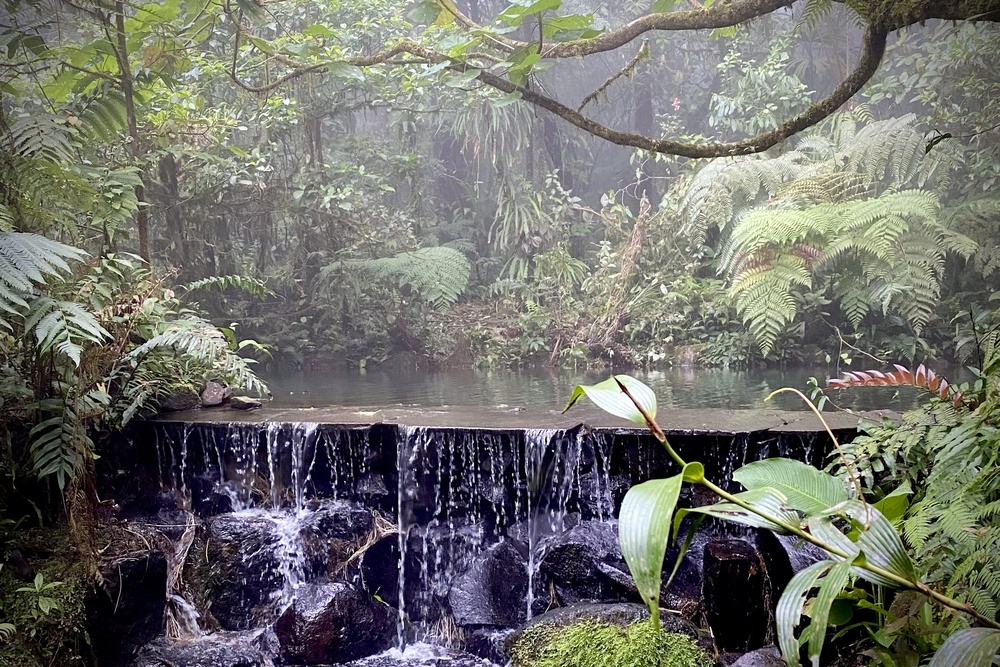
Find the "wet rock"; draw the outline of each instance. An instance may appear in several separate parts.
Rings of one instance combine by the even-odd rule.
[[[358,584],[372,596],[377,596],[392,606],[399,607],[399,545],[398,535],[390,535],[383,538],[365,550],[358,560],[357,573]]]
[[[371,535],[375,524],[372,511],[360,504],[344,500],[324,500],[303,519],[300,535],[304,554],[309,564],[307,569],[314,575],[323,574],[334,575],[341,571],[343,565],[349,560],[356,556],[360,543]]]
[[[15,576],[22,581],[29,582],[33,581],[35,577],[35,570],[25,558],[19,549],[13,549],[7,554],[6,565]]]
[[[486,661],[476,656],[463,652],[425,644],[408,645],[402,653],[397,649],[392,649],[383,653],[347,663],[342,667],[497,667],[494,663]]]
[[[334,539],[352,541],[359,540],[371,532],[374,525],[374,516],[370,509],[359,503],[343,500],[323,500],[309,514],[303,522],[303,527],[314,532],[319,536],[325,539]]]
[[[703,594],[707,619],[720,649],[726,651],[750,651],[762,646],[770,623],[771,613],[767,603],[765,570],[760,556],[750,543],[737,539],[725,539],[712,542],[705,546]]]
[[[786,667],[786,663],[782,659],[779,649],[773,646],[769,646],[744,654],[729,666],[732,667]]]
[[[102,583],[85,597],[85,626],[97,661],[103,667],[123,667],[130,664],[142,645],[153,640],[163,632],[164,622],[167,566],[165,557],[160,552],[152,552],[146,557],[121,559],[104,564],[101,568]]]
[[[525,602],[528,584],[526,553],[523,547],[519,548],[511,540],[504,540],[490,548],[478,558],[470,568],[453,583],[448,598],[452,613],[458,625],[495,626],[510,627],[524,622],[527,614]]]
[[[355,486],[355,491],[358,495],[363,497],[384,496],[389,495],[389,490],[382,475],[370,471],[361,475]]]
[[[224,401],[232,396],[232,390],[227,384],[211,381],[206,383],[200,395],[200,402],[203,407],[209,407],[221,405]]]
[[[162,638],[146,646],[132,665],[136,667],[164,667],[165,665],[182,667],[273,667],[273,660],[268,647],[273,642],[268,637],[269,631],[256,630],[251,632],[233,633],[224,632],[206,636],[193,640],[174,640]]]
[[[198,408],[201,404],[201,399],[198,392],[194,389],[185,385],[176,385],[170,389],[166,395],[159,402],[161,409],[169,411],[183,411]]]
[[[229,406],[234,409],[243,410],[250,410],[262,407],[262,402],[261,400],[245,396],[235,396],[230,399]]]
[[[616,526],[608,523],[591,521],[583,521],[578,525],[548,540],[544,546],[540,561],[540,574],[553,584],[560,601],[566,605],[584,601],[622,601],[638,599],[638,592],[629,574],[618,543]]]
[[[485,627],[465,630],[465,650],[469,653],[498,665],[508,664],[509,656],[506,651],[506,644],[509,638],[516,630],[508,628],[501,629]]]
[[[794,575],[813,564],[829,557],[827,553],[819,547],[803,541],[794,536],[782,535],[775,535],[772,531],[761,530],[757,536],[756,545],[765,562],[768,574],[773,590],[781,592]]]
[[[348,584],[341,582],[308,585],[298,590],[294,601],[281,615],[273,626],[280,645],[280,656],[288,664],[317,664],[347,662],[378,653],[390,647],[396,637],[395,610]]]
[[[187,578],[189,582],[201,582],[205,588],[200,597],[211,601],[210,612],[224,630],[247,630],[273,617],[273,597],[283,586],[279,562],[274,549],[278,537],[274,520],[264,512],[239,512],[219,515],[207,521],[207,562],[200,564],[198,572]]]

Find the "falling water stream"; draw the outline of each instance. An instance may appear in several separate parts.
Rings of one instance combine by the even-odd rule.
[[[592,432],[586,428],[505,430],[404,426],[342,427],[309,423],[161,423],[155,424],[157,464],[162,483],[184,498],[185,507],[216,517],[230,516],[236,523],[256,526],[267,535],[260,549],[240,552],[243,562],[268,562],[272,619],[294,602],[299,589],[321,574],[310,569],[303,536],[321,499],[360,502],[359,489],[374,476],[385,492],[377,507],[384,517],[395,519],[397,553],[396,651],[422,651],[448,628],[451,588],[488,549],[506,539],[524,545],[527,586],[518,617],[528,620],[544,608],[536,590],[539,568],[550,540],[582,521],[612,522],[622,489],[639,479],[663,473],[663,452],[634,440],[621,440],[612,431]],[[699,446],[720,472],[727,473],[745,461],[782,453],[781,435],[754,434],[720,439],[712,435]],[[200,634],[195,608],[173,589],[170,603],[180,632],[194,638]],[[802,454],[812,451],[807,437]]]

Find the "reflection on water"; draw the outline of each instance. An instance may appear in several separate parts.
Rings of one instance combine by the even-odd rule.
[[[608,378],[610,371],[578,371],[546,368],[540,369],[489,371],[461,370],[416,371],[412,370],[370,370],[363,374],[356,370],[307,374],[300,371],[276,371],[263,374],[273,391],[275,407],[327,406],[332,405],[363,406],[406,405],[424,407],[451,406],[497,406],[522,407],[534,410],[561,410],[577,384],[590,384]],[[635,370],[627,372],[646,383],[656,392],[660,406],[678,408],[746,408],[804,409],[801,399],[791,394],[781,394],[765,404],[764,399],[776,388],[793,387],[808,393],[808,378],[817,377],[823,386],[836,369],[824,366],[795,368],[748,370],[681,368],[647,371]],[[853,409],[893,408],[899,410],[916,406],[928,397],[926,392],[907,387],[895,387],[856,389],[830,393],[831,398],[839,405]],[[952,373],[947,379],[959,381],[967,378]]]

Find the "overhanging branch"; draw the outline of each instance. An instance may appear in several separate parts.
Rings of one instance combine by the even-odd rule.
[[[828,117],[844,104],[868,82],[877,69],[885,53],[886,33],[882,30],[871,27],[865,33],[858,63],[854,71],[828,96],[774,129],[736,142],[687,143],[614,129],[586,116],[554,99],[485,70],[479,72],[477,79],[488,86],[505,93],[519,93],[524,101],[544,109],[593,135],[619,145],[635,147],[643,150],[692,158],[710,158],[749,154],[763,151]],[[451,59],[440,53],[410,41],[403,41],[388,49],[369,55],[343,59],[335,62],[360,67],[369,67],[386,63],[396,56],[406,54],[417,56],[430,63],[448,62],[448,69],[458,72],[468,71],[468,65]],[[296,69],[265,85],[254,86],[238,78],[235,57],[230,74],[235,83],[248,92],[267,93],[290,81],[307,74],[321,72],[334,63],[319,63]]]

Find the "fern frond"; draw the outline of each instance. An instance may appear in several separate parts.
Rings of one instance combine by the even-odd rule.
[[[7,140],[12,154],[25,158],[40,159],[57,164],[68,164],[76,161],[76,155],[72,146],[68,129],[62,120],[51,114],[34,114],[20,118],[9,126]]]
[[[43,285],[47,278],[59,278],[70,270],[68,261],[79,261],[87,255],[83,251],[36,234],[13,232],[2,232],[0,236],[0,310],[17,315],[20,309],[28,307],[27,299],[32,295],[36,286]],[[0,317],[0,326],[9,330],[11,325]]]
[[[64,490],[67,483],[82,471],[86,454],[93,445],[83,424],[72,407],[61,399],[46,399],[38,403],[39,414],[52,416],[40,420],[29,432],[29,450],[32,458],[34,472],[40,478],[54,476],[60,491]]]
[[[345,259],[325,267],[322,273],[329,278],[344,271],[361,273],[377,280],[390,280],[400,287],[408,286],[423,299],[435,307],[440,309],[454,304],[466,289],[471,268],[468,259],[459,251],[443,246],[418,249],[414,251],[401,253],[394,256],[374,259]]]
[[[37,339],[40,353],[47,354],[53,351],[68,358],[75,366],[79,366],[84,349],[88,345],[99,345],[111,338],[110,334],[103,328],[92,313],[76,302],[58,301],[46,296],[42,296],[33,300],[28,307],[24,325],[26,332],[34,334]]]
[[[186,294],[201,290],[212,290],[223,291],[229,288],[234,288],[255,296],[261,297],[274,296],[274,292],[267,287],[265,281],[255,278],[239,275],[224,275],[208,277],[188,283],[178,288]]]
[[[252,361],[242,358],[231,349],[229,342],[222,331],[200,318],[191,317],[169,323],[162,332],[131,351],[123,362],[143,363],[151,355],[159,351],[168,351],[186,356],[212,370],[215,375],[224,379],[231,385],[259,395],[267,395],[267,387],[250,368]]]

